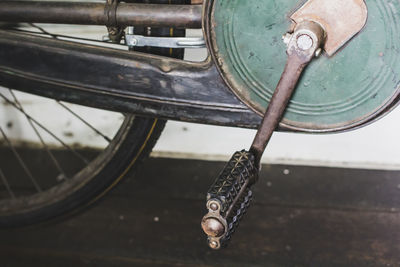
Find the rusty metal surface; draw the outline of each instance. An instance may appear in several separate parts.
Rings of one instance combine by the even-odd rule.
[[[202,5],[156,5],[144,4],[130,5],[121,3],[117,10],[116,16],[119,24],[126,25],[143,25],[151,27],[164,26],[168,25],[170,27],[197,28],[201,28],[202,26],[201,22],[202,18]]]
[[[202,9],[201,5],[179,5],[145,4],[121,3],[115,6],[116,10],[108,13],[109,6],[104,3],[61,2],[29,1],[0,1],[0,21],[7,22],[57,23],[70,24],[98,25],[162,27],[166,25],[170,27],[185,28],[201,28]],[[116,16],[109,16],[111,13]]]
[[[273,133],[278,126],[286,109],[298,82],[304,69],[314,57],[317,51],[324,43],[326,36],[324,31],[317,23],[306,21],[304,21],[296,26],[299,26],[292,35],[287,48],[288,59],[281,77],[275,90],[259,128],[252,144],[250,150],[255,156],[255,164],[258,166],[265,149]],[[304,37],[311,42],[305,44],[301,41],[303,36]]]
[[[297,23],[308,20],[314,21],[318,23],[323,27],[327,34],[327,38],[324,47],[325,52],[330,56],[331,56],[355,35],[365,26],[367,20],[368,14],[367,6],[363,0],[309,0],[298,10],[291,16],[292,20]]]

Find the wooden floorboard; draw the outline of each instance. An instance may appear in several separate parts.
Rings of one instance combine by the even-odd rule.
[[[222,167],[224,163],[186,160],[160,159],[149,159],[136,175],[130,174],[120,185],[97,204],[85,211],[66,219],[20,229],[0,230],[0,252],[1,266],[197,266],[400,266],[400,172],[284,166],[264,166],[259,184],[255,187],[255,200],[228,248],[217,252],[208,249],[200,227],[200,221],[205,211],[205,192]]]

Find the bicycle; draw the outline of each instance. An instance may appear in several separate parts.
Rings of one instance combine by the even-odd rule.
[[[3,138],[33,185],[29,196],[17,197],[4,173],[0,170],[6,200],[0,201],[0,225],[17,225],[36,222],[63,214],[96,200],[117,183],[129,168],[147,156],[168,119],[198,123],[259,129],[257,136],[250,150],[236,152],[208,193],[207,204],[208,212],[201,222],[208,237],[210,247],[217,249],[227,244],[251,201],[251,186],[258,180],[259,160],[274,130],[313,133],[331,133],[353,130],[374,122],[395,108],[399,102],[400,82],[397,72],[400,68],[397,58],[400,45],[397,26],[399,4],[385,1],[337,0],[325,4],[318,0],[300,1],[289,0],[278,3],[271,1],[208,0],[204,1],[119,1],[109,0],[104,3],[76,2],[5,1],[0,4],[0,20],[9,23],[30,23],[36,30],[23,28],[16,24],[0,31],[0,84],[13,89],[8,96],[1,94],[4,101],[23,114],[32,128],[43,128],[35,118],[27,114],[16,96],[14,90],[53,99],[63,108],[75,113],[65,102],[126,114],[114,138],[104,136],[87,122],[85,124],[110,143],[100,154],[89,159],[82,159],[77,148],[58,141],[86,165],[72,172],[76,175],[65,174],[55,159],[53,149],[42,142],[45,152],[56,167],[55,177],[60,181],[43,190],[30,172],[28,164],[22,163],[14,144],[1,127]],[[92,40],[51,33],[33,23],[53,23],[103,25],[109,34],[107,41],[126,50],[93,45],[95,41],[104,45],[104,40]],[[207,47],[209,55],[203,63],[182,61],[184,49]],[[187,28],[203,29],[202,37],[183,37]],[[282,79],[281,68],[286,65]]]

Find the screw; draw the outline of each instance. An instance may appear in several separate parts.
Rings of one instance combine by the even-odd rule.
[[[130,42],[131,47],[132,46],[136,46],[138,44],[138,40],[134,38],[132,38]]]
[[[297,46],[302,50],[306,50],[310,49],[313,45],[313,40],[310,36],[306,34],[301,34],[297,39]]]
[[[209,242],[209,244],[210,248],[215,249],[219,248],[218,247],[218,242],[216,241],[213,241]]]

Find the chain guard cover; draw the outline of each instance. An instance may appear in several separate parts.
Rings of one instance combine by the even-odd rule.
[[[362,31],[330,58],[325,54],[313,60],[303,74],[280,126],[289,129],[310,132],[326,132],[341,131],[357,127],[375,119],[384,114],[393,107],[400,94],[400,1],[366,0],[368,11],[368,20]],[[206,20],[204,24],[209,48],[223,78],[235,94],[245,103],[260,115],[264,113],[285,65],[287,58],[285,45],[280,37],[289,30],[292,24],[290,16],[307,1],[291,0],[208,0],[205,4]]]

